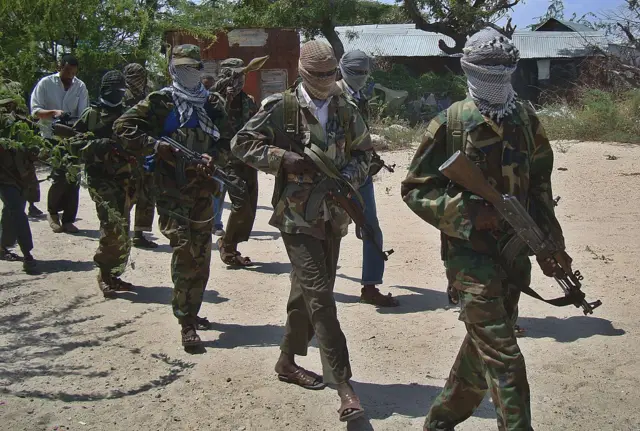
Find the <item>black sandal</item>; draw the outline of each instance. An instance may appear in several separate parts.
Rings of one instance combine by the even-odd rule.
[[[369,304],[374,305],[380,307],[396,307],[399,305],[399,301],[393,297],[391,293],[384,295],[376,288],[362,288],[361,293],[360,302]]]
[[[0,252],[0,260],[2,260],[12,262],[22,262],[23,258],[18,255],[17,254],[12,252],[7,249],[2,249]]]
[[[184,325],[181,330],[182,342],[182,347],[187,348],[202,347],[202,341],[198,334],[197,334],[195,325]]]
[[[211,329],[211,324],[206,317],[201,317],[197,316],[195,320],[196,320],[196,328],[199,330],[207,330]]]

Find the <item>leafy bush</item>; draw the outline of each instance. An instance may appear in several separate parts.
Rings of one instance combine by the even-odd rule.
[[[622,93],[619,95],[601,90],[583,89],[574,104],[559,103],[549,106],[542,111],[540,117],[550,139],[565,140],[598,141],[610,141],[632,143],[640,143],[640,90],[636,89]]]
[[[408,101],[418,99],[426,93],[433,93],[437,95],[450,97],[453,101],[465,99],[467,89],[466,82],[463,76],[450,73],[439,75],[433,72],[426,73],[418,77],[412,75],[406,67],[398,64],[394,64],[389,71],[379,70],[372,72],[372,77],[376,83],[395,90],[406,90],[409,94]]]

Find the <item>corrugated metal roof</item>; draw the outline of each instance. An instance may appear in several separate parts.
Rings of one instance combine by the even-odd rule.
[[[360,50],[372,56],[423,57],[448,56],[437,47],[439,40],[444,39],[449,46],[453,46],[453,40],[446,36],[436,33],[425,32],[415,28],[414,24],[392,24],[390,25],[372,25],[337,27],[336,30],[344,45],[345,51]],[[543,58],[560,58],[583,57],[589,52],[589,47],[594,45],[606,49],[609,42],[603,33],[594,31],[578,33],[569,32],[531,31],[514,32],[513,38],[514,44],[519,48],[522,58],[528,59]]]

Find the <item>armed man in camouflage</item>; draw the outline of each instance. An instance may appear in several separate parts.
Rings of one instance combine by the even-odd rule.
[[[32,274],[36,273],[36,262],[31,252],[33,248],[33,241],[28,218],[25,212],[26,203],[33,185],[37,180],[34,162],[38,159],[39,150],[45,142],[34,129],[34,125],[26,123],[27,108],[24,100],[21,95],[22,91],[19,83],[3,80],[0,84],[0,198],[3,206],[0,221],[0,260],[17,262],[22,261],[25,272]],[[23,255],[22,258],[10,250],[17,243]]]
[[[213,218],[212,193],[217,192],[217,184],[206,175],[207,168],[200,164],[178,163],[175,149],[160,139],[157,143],[157,155],[155,174],[160,229],[169,240],[173,250],[171,273],[174,286],[172,303],[173,311],[181,326],[182,345],[186,348],[202,347],[202,342],[197,332],[197,328],[207,328],[209,321],[198,316],[210,270]],[[173,82],[171,86],[150,94],[142,101],[126,112],[114,125],[114,132],[125,142],[139,142],[166,136],[203,155],[203,160],[210,168],[214,162],[210,156],[221,139],[221,133],[216,125],[226,125],[224,102],[220,97],[218,107],[210,104],[210,93],[201,85],[200,76],[203,65],[200,58],[200,49],[194,45],[180,45],[173,48],[169,68]]]
[[[148,160],[140,159],[138,163],[139,175],[137,176],[136,195],[134,199],[135,206],[133,247],[153,249],[159,245],[144,236],[144,232],[151,232],[155,213],[155,201],[154,178],[151,168],[152,164]],[[124,67],[123,72],[127,89],[124,98],[124,105],[125,109],[129,109],[145,98],[148,92],[147,81],[147,72],[143,65],[136,63],[130,63]],[[147,156],[150,158],[154,156]]]
[[[541,228],[558,243],[564,244],[561,228],[554,214],[550,179],[553,167],[553,153],[542,126],[531,106],[517,100],[511,84],[511,75],[516,69],[519,53],[511,41],[493,29],[485,29],[469,38],[461,62],[468,81],[470,97],[452,106],[433,120],[411,164],[408,175],[402,185],[402,195],[405,202],[415,213],[442,232],[446,239],[443,251],[449,281],[458,293],[461,307],[460,318],[466,325],[467,333],[444,389],[434,402],[426,419],[424,430],[433,431],[453,430],[455,426],[471,416],[489,389],[496,409],[499,430],[531,430],[530,393],[523,356],[518,346],[514,328],[520,291],[518,286],[529,286],[531,266],[527,254],[516,256],[513,267],[502,266],[499,251],[515,233],[501,220],[496,210],[481,199],[447,180],[437,168],[459,149],[479,166],[488,180],[498,191],[516,196]],[[555,264],[546,260],[538,262],[547,276],[553,276]]]
[[[337,83],[345,96],[357,105],[364,120],[368,124],[370,112],[369,101],[363,93],[364,88],[370,73],[370,59],[364,52],[356,50],[344,54],[340,59],[339,68],[342,79]],[[394,307],[400,304],[391,294],[382,295],[376,286],[383,283],[385,262],[371,241],[364,237],[363,246],[361,289],[361,302],[383,307]],[[374,186],[372,177],[383,169],[384,163],[374,151],[368,177],[359,190],[365,204],[364,213],[367,222],[373,230],[379,245],[383,245],[383,236],[377,215]]]
[[[218,241],[218,245],[221,259],[227,265],[241,267],[251,265],[250,257],[242,256],[237,249],[239,243],[248,241],[256,216],[258,196],[258,189],[257,170],[232,156],[226,167],[226,171],[231,175],[236,178],[240,185],[246,187],[248,195],[241,200],[230,194],[230,198],[232,203],[225,233]],[[227,104],[227,110],[234,134],[238,132],[256,113],[258,109],[253,97],[243,91],[245,82],[244,63],[240,58],[230,58],[221,62],[219,78],[215,85],[216,91],[226,97]]]
[[[272,201],[274,212],[269,224],[279,229],[292,265],[290,295],[287,307],[288,318],[280,356],[275,367],[279,380],[310,389],[323,389],[326,384],[335,385],[341,399],[340,420],[347,422],[364,414],[359,400],[349,382],[352,376],[346,341],[338,320],[335,300],[333,294],[341,238],[347,234],[350,221],[346,212],[327,197],[327,192],[316,188],[325,175],[318,172],[318,166],[303,154],[303,148],[322,155],[326,165],[332,165],[357,189],[367,177],[371,155],[371,140],[365,123],[354,104],[343,97],[336,83],[337,61],[331,47],[324,42],[312,41],[301,46],[299,66],[302,83],[293,90],[271,96],[264,101],[260,110],[232,140],[231,147],[233,154],[252,167],[276,176],[276,184]],[[323,367],[323,378],[296,365],[294,356],[307,354],[308,344],[315,334],[319,346]],[[318,197],[321,204],[313,214],[306,212],[307,204]]]
[[[89,191],[92,199],[95,203],[100,225],[100,238],[94,261],[98,267],[98,285],[105,298],[115,298],[118,291],[132,290],[132,285],[120,279],[125,269],[130,251],[129,230],[131,204],[135,191],[135,177],[138,173],[137,158],[149,153],[153,149],[137,143],[115,141],[113,137],[113,124],[123,113],[123,98],[126,88],[124,76],[118,71],[113,70],[106,73],[102,78],[99,101],[85,110],[74,126],[75,131],[82,133],[73,139],[73,146],[77,148],[78,157],[84,163]],[[86,140],[87,132],[91,133],[90,139]]]

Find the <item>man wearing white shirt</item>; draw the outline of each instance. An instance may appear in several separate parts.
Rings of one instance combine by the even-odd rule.
[[[59,72],[42,78],[35,87],[31,96],[31,114],[40,119],[41,134],[48,139],[53,139],[52,120],[67,114],[74,120],[78,119],[84,110],[89,107],[89,96],[84,82],[77,78],[78,62],[76,58],[70,55],[64,55],[61,60]],[[53,231],[57,233],[65,232],[77,234],[78,230],[74,225],[78,209],[79,197],[79,181],[69,182],[66,176],[66,171],[62,168],[53,170],[51,177],[53,182],[48,193],[48,220]],[[62,220],[58,214],[62,212]]]

